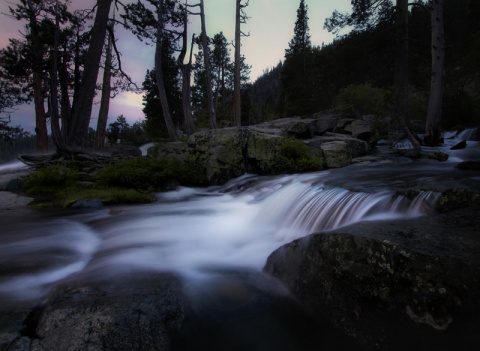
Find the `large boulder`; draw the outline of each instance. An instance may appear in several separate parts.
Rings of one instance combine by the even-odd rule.
[[[0,344],[2,350],[23,350],[27,351],[60,350],[99,350],[171,350],[170,335],[181,326],[185,317],[185,303],[179,280],[166,274],[153,276],[138,275],[127,278],[130,282],[96,284],[98,287],[84,286],[72,287],[58,292],[43,308],[14,312],[2,312],[0,319],[1,332],[0,337]]]
[[[347,144],[343,141],[334,141],[321,144],[321,149],[322,149],[326,165],[329,168],[335,168],[344,167],[352,163],[352,157],[351,153],[348,148]]]
[[[322,144],[330,142],[341,141],[346,142],[347,146],[352,158],[355,158],[367,155],[370,150],[369,145],[364,141],[345,134],[340,134],[336,133],[326,132],[324,135],[315,137],[305,142],[312,148],[321,148]]]
[[[244,128],[226,128],[224,129],[210,130],[195,133],[188,139],[188,143],[193,153],[198,155],[205,160],[206,171],[208,180],[212,184],[222,184],[233,178],[240,176],[246,172],[245,163],[244,150],[248,141],[248,129]]]
[[[280,248],[269,257],[264,270],[282,281],[306,307],[344,331],[367,349],[376,350],[472,350],[480,345],[480,262],[479,207],[472,207],[449,213],[430,217],[384,222],[365,222],[331,232],[316,234],[295,241]]]
[[[156,146],[148,150],[148,155],[154,156],[159,159],[164,159],[175,160],[181,162],[186,162],[191,151],[187,143],[179,141],[181,142],[166,142],[157,144]]]
[[[356,120],[351,123],[351,132],[353,137],[356,138],[369,142],[371,138],[371,128],[372,122],[368,119],[366,120]]]
[[[284,137],[255,132],[251,132],[249,136],[246,148],[246,156],[247,164],[246,168],[247,172],[259,174],[271,174],[275,172],[275,163],[280,151],[281,146],[284,144],[286,139]]]
[[[320,135],[326,132],[333,132],[337,125],[338,120],[341,118],[340,115],[334,112],[330,112],[322,112],[314,114],[312,118],[315,120],[315,127],[314,132],[316,135]]]

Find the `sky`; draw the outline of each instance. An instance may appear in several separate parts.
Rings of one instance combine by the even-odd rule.
[[[244,9],[249,19],[246,24],[242,24],[242,31],[250,35],[241,39],[241,53],[245,56],[247,64],[252,66],[250,77],[252,82],[266,70],[274,67],[284,58],[284,54],[289,42],[293,37],[296,18],[300,0],[249,0],[249,6]],[[134,36],[123,30],[118,31],[117,45],[122,55],[122,67],[131,77],[134,82],[141,86],[147,69],[152,69],[154,65],[154,48],[138,41]],[[305,0],[308,12],[311,41],[313,45],[320,45],[329,43],[333,41],[334,35],[323,29],[324,20],[335,11],[347,12],[351,9],[350,0]],[[228,41],[233,42],[235,26],[235,0],[204,0],[207,35],[212,36],[222,31]],[[142,95],[127,92],[117,95],[111,102],[108,123],[114,122],[119,115],[124,115],[130,125],[137,121],[143,119],[142,104]],[[19,38],[24,25],[5,15],[8,11],[8,6],[15,7],[19,0],[0,0],[0,49],[8,45],[8,38]],[[33,106],[27,105],[19,108],[12,116],[11,126],[21,125],[25,130],[32,132],[35,128]],[[197,15],[190,19],[189,33],[200,34],[200,22]],[[72,6],[76,8],[89,8],[96,0],[72,0]],[[98,109],[98,104],[92,112],[91,126],[95,128]],[[189,4],[197,3],[197,0],[190,0]],[[231,46],[232,56],[234,50]],[[122,1],[128,3],[133,1]]]

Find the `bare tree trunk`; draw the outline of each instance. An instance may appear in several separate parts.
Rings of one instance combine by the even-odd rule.
[[[188,42],[187,44],[188,32],[187,30],[188,26],[188,12],[185,8],[184,19],[184,29],[182,35],[182,48],[179,55],[178,59],[178,63],[181,70],[182,76],[182,104],[186,131],[188,136],[192,135],[195,131],[192,112],[191,108],[190,87],[190,75],[192,64],[192,56],[194,39],[194,35],[192,36],[192,40],[190,52],[190,58],[188,64],[184,64],[184,60],[186,55],[187,48]]]
[[[95,93],[96,83],[107,29],[109,13],[112,0],[97,0],[97,10],[93,27],[91,31],[91,38],[84,69],[79,89],[78,98],[74,101],[72,110],[72,122],[69,127],[68,140],[68,146],[83,148],[85,144],[87,134],[92,110],[92,106]]]
[[[235,37],[235,47],[234,74],[234,85],[233,108],[233,122],[234,126],[241,126],[241,88],[240,81],[241,57],[240,53],[241,45],[240,41],[241,35],[240,24],[241,26],[241,0],[236,0],[236,14]]]
[[[408,117],[408,60],[409,50],[408,7],[408,0],[397,0],[396,25],[396,32],[397,48],[395,62],[395,109],[391,126],[394,142],[398,135],[403,134],[409,139],[413,146],[413,152],[414,156],[419,156],[421,147],[419,143],[410,131],[408,127],[409,122]]]
[[[45,97],[43,89],[42,69],[36,66],[39,64],[34,64],[33,73],[33,85],[36,126],[35,126],[37,150],[40,151],[44,151],[48,149],[48,142],[47,119],[44,103],[45,103]],[[37,40],[38,28],[37,18],[35,16],[35,8],[33,2],[29,0],[27,4],[30,10],[29,18],[30,32],[32,36],[32,41]],[[36,59],[39,63],[42,59],[41,57]]]
[[[430,92],[427,114],[425,141],[426,145],[431,146],[439,145],[440,139],[440,125],[442,109],[444,82],[445,49],[444,26],[444,15],[443,8],[444,0],[433,0],[431,12],[432,36],[432,47],[431,51],[432,57],[432,68]]]
[[[36,127],[35,126],[37,149],[39,151],[43,151],[47,150],[48,146],[47,118],[44,103],[45,103],[43,89],[43,84],[42,74],[39,72],[33,72],[33,80],[34,102],[35,109]]]
[[[106,51],[105,66],[104,70],[102,86],[102,93],[97,125],[95,145],[96,149],[103,149],[105,142],[105,135],[107,123],[109,109],[111,88],[111,68],[113,39],[111,34],[109,34],[107,46]],[[113,24],[110,25],[110,30],[113,31]]]
[[[201,14],[200,12],[201,20],[201,28],[202,32],[201,34],[202,44],[204,55],[204,61],[206,77],[206,88],[208,111],[208,115],[210,120],[210,124],[212,129],[217,129],[216,116],[213,101],[212,83],[211,74],[210,61],[208,44],[207,40],[205,20],[204,1],[200,0],[200,4]]]
[[[61,118],[60,116],[62,122],[61,126],[62,136],[64,141],[67,140],[68,134],[67,135],[68,127],[70,122],[71,114],[71,107],[69,91],[69,78],[67,64],[66,59],[67,61],[66,54],[68,48],[64,47],[64,53],[62,61],[62,67],[60,71],[61,75],[60,78],[61,100]]]
[[[171,141],[177,141],[176,131],[171,116],[167,97],[165,89],[162,65],[162,52],[163,30],[163,10],[164,0],[160,0],[158,4],[158,18],[156,38],[155,63],[155,70],[158,90],[163,114],[169,137]]]
[[[67,148],[64,142],[60,127],[58,101],[58,60],[59,44],[60,30],[59,26],[58,3],[55,9],[56,10],[55,17],[55,22],[54,45],[52,55],[52,67],[50,89],[51,122],[52,137],[58,154],[63,155],[68,152]]]

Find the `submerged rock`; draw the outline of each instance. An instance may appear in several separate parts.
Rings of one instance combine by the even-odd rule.
[[[421,349],[451,350],[455,349],[470,350],[480,343],[480,256],[479,207],[473,207],[442,215],[426,218],[386,222],[365,222],[327,233],[316,234],[295,241],[280,248],[269,257],[264,270],[286,284],[297,298],[311,309],[354,338],[367,349],[394,350]]]

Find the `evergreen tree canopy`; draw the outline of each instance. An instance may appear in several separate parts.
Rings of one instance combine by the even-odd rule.
[[[297,18],[295,23],[294,32],[294,36],[289,43],[289,47],[290,48],[286,49],[285,57],[289,57],[298,54],[302,54],[308,52],[311,48],[311,43],[310,38],[308,21],[309,19],[307,14],[308,10],[308,6],[306,5],[304,0],[301,0],[299,7],[297,11]]]

